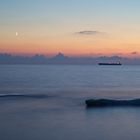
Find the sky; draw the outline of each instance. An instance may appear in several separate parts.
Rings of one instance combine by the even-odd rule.
[[[67,55],[74,56],[87,56],[110,55],[116,55],[134,57],[140,57],[140,7],[140,0],[0,0],[0,53],[22,54],[27,55],[37,54],[42,54],[50,56],[61,52]]]

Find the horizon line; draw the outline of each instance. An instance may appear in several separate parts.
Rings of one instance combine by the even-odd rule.
[[[13,57],[31,57],[40,56],[48,58],[52,58],[57,56],[60,55],[61,55],[65,57],[74,58],[92,58],[107,57],[109,58],[114,57],[126,58],[131,59],[140,59],[140,56],[135,56],[137,55],[133,56],[129,56],[114,54],[108,54],[110,55],[104,54],[100,54],[86,55],[69,55],[62,52],[60,52],[50,55],[51,54],[36,53],[32,54],[24,53],[14,53],[4,52],[0,52],[0,55],[9,55]]]

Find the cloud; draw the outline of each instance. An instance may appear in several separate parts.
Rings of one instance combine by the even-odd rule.
[[[135,51],[136,52],[131,52],[132,55],[135,55],[139,53]]]
[[[85,31],[80,31],[75,33],[75,34],[82,35],[95,35],[102,34],[102,32],[94,30],[83,30]]]

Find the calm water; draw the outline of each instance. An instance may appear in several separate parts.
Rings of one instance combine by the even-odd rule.
[[[125,107],[86,109],[84,102],[86,99],[93,98],[104,98],[123,99],[140,98],[140,66],[64,66],[28,65],[1,65],[0,68],[0,140],[72,140],[88,140],[92,139],[97,140],[125,140],[123,139],[132,140],[140,140],[140,108],[136,107]]]

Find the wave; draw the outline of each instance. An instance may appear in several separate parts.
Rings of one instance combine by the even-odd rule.
[[[0,99],[3,98],[8,98],[6,99],[11,98],[9,99],[13,98],[16,99],[14,98],[18,99],[17,98],[25,99],[23,98],[28,98],[41,99],[52,97],[44,94],[0,94]]]
[[[140,99],[136,99],[126,100],[120,100],[106,99],[90,99],[85,101],[87,107],[107,107],[122,106],[136,106],[140,107]]]

